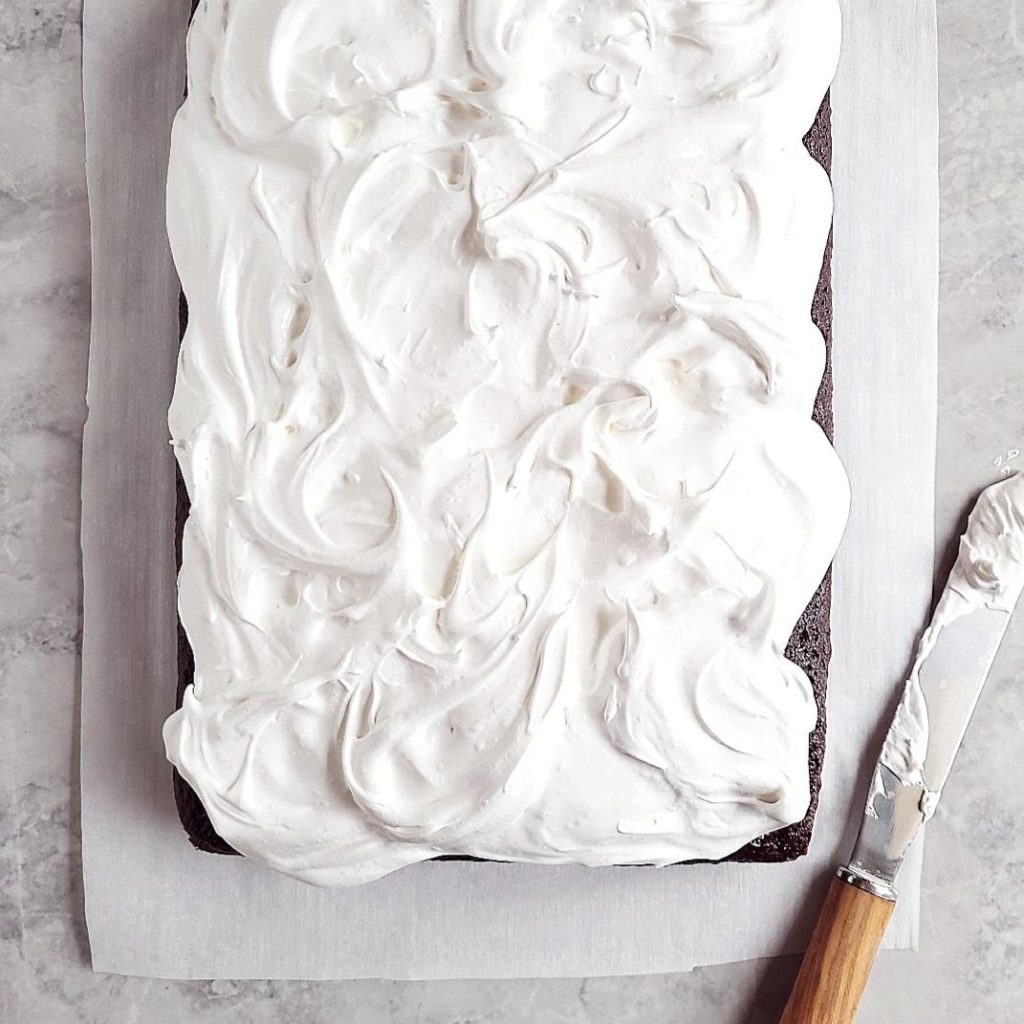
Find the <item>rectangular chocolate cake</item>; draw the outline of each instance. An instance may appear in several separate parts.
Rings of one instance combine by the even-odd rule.
[[[525,116],[552,101],[516,84],[516,38],[456,23],[420,27],[423,40],[467,33],[462,61],[439,73],[437,52],[412,53],[389,93],[378,79],[390,66],[385,23],[371,25],[363,53],[345,56],[354,74],[314,86],[302,77],[286,100],[230,62],[272,60],[280,38],[240,3],[216,23],[208,10],[190,45],[190,105],[210,104],[213,128],[180,116],[171,168],[182,173],[207,173],[195,154],[231,139],[224,178],[247,179],[253,237],[268,238],[267,267],[231,253],[230,227],[200,288],[184,265],[213,208],[199,204],[171,234],[193,321],[182,302],[183,353],[172,421],[179,458],[178,557],[183,568],[177,724],[167,730],[168,752],[205,798],[174,769],[178,813],[194,846],[212,853],[244,852],[309,882],[350,885],[420,859],[456,857],[605,864],[792,860],[808,850],[823,765],[830,581],[824,572],[842,526],[845,484],[829,447],[803,437],[812,420],[831,439],[831,245],[815,177],[783,145],[791,122],[763,100],[772,86],[738,66],[734,92],[717,87],[705,109],[665,93],[664,69],[634,52],[610,62],[602,25],[531,25],[584,43],[564,74],[588,87],[582,100],[552,71],[550,80],[580,107],[580,135]],[[819,560],[794,574],[811,583],[780,641],[763,625],[777,581],[730,537],[701,527],[738,461],[761,477],[739,433],[709,472],[685,463],[675,497],[640,475],[648,449],[673,440],[673,414],[690,429],[737,419],[794,448],[771,465],[798,491],[808,470],[824,476],[825,535],[807,546]],[[761,296],[773,277],[772,209],[792,215],[801,238],[821,237],[825,252],[808,318]],[[304,604],[320,630],[281,657],[273,612]],[[743,714],[790,755],[802,732],[803,786],[743,732]],[[304,472],[324,451],[322,479],[339,474],[356,498],[334,490],[311,520],[303,504],[319,484]],[[831,136],[827,95],[802,142],[828,172]],[[756,237],[738,256],[716,239],[726,216]],[[649,666],[667,659],[692,667],[671,682],[689,695],[681,705]],[[218,396],[238,424],[225,429],[204,387],[221,372],[228,389]],[[484,555],[473,549],[494,507],[523,493],[531,500],[499,511]],[[713,635],[708,650],[677,647],[691,620]],[[675,23],[631,28],[650,43],[687,34]],[[388,585],[410,559],[432,559],[441,569]],[[197,626],[195,604],[208,625],[233,606],[233,638]],[[316,800],[288,825],[276,807],[312,792]],[[190,528],[187,479],[212,517]],[[402,556],[374,554],[395,546],[403,518],[416,526]],[[711,51],[687,64],[699,99]],[[260,840],[285,828],[306,834],[266,852]],[[220,522],[228,533],[190,548],[187,536]],[[753,367],[723,366],[714,346],[741,351]],[[526,367],[516,361],[519,339],[544,339]],[[197,714],[210,686],[227,694],[210,716]],[[744,139],[735,152],[716,135],[719,120]],[[656,173],[671,152],[680,169],[663,187]],[[718,25],[724,69],[741,62]],[[672,763],[691,740],[707,752],[691,762]],[[627,321],[631,369],[615,366]],[[324,665],[301,680],[306,652],[319,652]],[[336,348],[339,361],[302,349],[311,341]],[[804,183],[780,188],[773,160]],[[297,436],[302,442],[284,473],[280,453]],[[622,154],[637,177],[637,189],[622,185]],[[571,477],[566,498],[550,503],[560,475]],[[203,685],[193,692],[195,632]],[[673,733],[674,713],[702,733]],[[376,590],[358,596],[359,579],[376,574]],[[781,16],[797,17],[807,4],[788,0]],[[731,688],[748,676],[757,684],[734,699]],[[259,679],[237,700],[232,690],[242,678]],[[596,780],[582,795],[577,762]],[[388,623],[363,628],[389,602]],[[313,375],[288,395],[305,361]],[[289,217],[313,238],[291,239]],[[623,456],[619,436],[643,437]],[[602,819],[619,786],[625,802]],[[250,617],[244,589],[262,596]],[[757,458],[777,457],[757,435]],[[617,759],[600,788],[603,757]],[[474,30],[498,50],[468,43]],[[346,41],[349,25],[322,26]],[[765,61],[767,81],[784,61]],[[706,613],[723,589],[730,601]],[[679,142],[692,124],[698,144]],[[588,562],[584,576],[561,566]],[[784,426],[767,420],[774,402]],[[828,11],[816,27],[835,29]],[[357,548],[338,542],[351,529]]]

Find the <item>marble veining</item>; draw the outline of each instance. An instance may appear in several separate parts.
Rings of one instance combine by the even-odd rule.
[[[591,980],[419,983],[169,982],[93,975],[87,966],[77,833],[76,728],[80,601],[77,535],[80,447],[88,339],[88,213],[85,193],[80,85],[81,0],[5,0],[0,7],[0,455],[0,1019],[29,1024],[136,1021],[144,1024],[346,1020],[347,1024],[458,1024],[464,1022],[563,1024],[622,1021],[767,1024],[775,1020],[797,964],[791,959],[709,968],[686,975]],[[1024,354],[1020,349],[1024,319],[1024,201],[1015,185],[1024,175],[1024,4],[1019,0],[940,0],[942,275],[938,530],[951,534],[970,496],[1024,450]],[[932,828],[925,866],[921,954],[883,954],[866,996],[861,1021],[909,1024],[922,1020],[922,993],[927,993],[931,1022],[1015,1023],[1024,994],[1024,814],[1014,796],[1018,784],[1007,751],[1020,748],[1024,708],[1024,617],[1013,624]]]

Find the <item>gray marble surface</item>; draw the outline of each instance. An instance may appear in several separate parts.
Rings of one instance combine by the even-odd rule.
[[[77,543],[80,447],[88,343],[89,243],[80,93],[81,0],[1,0],[0,5],[0,1020],[26,1024],[72,1022],[287,1022],[558,1024],[622,1021],[757,1024],[775,1021],[797,966],[792,958],[700,970],[688,975],[593,980],[421,983],[179,983],[92,975],[84,929],[77,831],[76,732],[80,597]],[[937,527],[942,537],[954,532],[968,500],[1024,443],[1024,194],[1024,0],[940,0],[942,247],[941,363]],[[931,833],[926,857],[921,953],[885,953],[876,967],[859,1020],[889,1024],[1021,1021],[1024,996],[1024,815],[1019,798],[1018,755],[1024,744],[1024,615],[1012,626]]]

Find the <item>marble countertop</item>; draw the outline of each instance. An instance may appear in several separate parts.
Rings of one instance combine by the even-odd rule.
[[[767,1024],[776,1020],[798,962],[789,958],[704,969],[683,975],[589,980],[479,982],[187,983],[93,975],[88,965],[77,832],[77,685],[81,622],[78,556],[79,469],[89,328],[89,242],[80,87],[81,0],[5,0],[0,7],[0,447],[0,1019],[25,1024],[195,1021],[199,1024],[275,1021],[416,1024],[566,1024],[620,1021]],[[969,499],[1024,444],[1024,198],[1016,184],[1024,175],[1024,0],[940,0],[942,244],[938,536],[953,536]],[[1021,1020],[1024,986],[1024,812],[1018,798],[1018,753],[1024,745],[1024,621],[1023,615],[1011,627],[927,842],[921,952],[882,954],[858,1020],[888,1024],[967,1021],[1007,1024]]]

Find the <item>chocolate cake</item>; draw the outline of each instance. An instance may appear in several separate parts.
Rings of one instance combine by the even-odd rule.
[[[629,17],[613,5],[574,10],[529,3],[500,13],[481,0],[373,7],[283,5],[272,12],[210,0],[193,25],[188,96],[172,137],[167,229],[182,282],[182,358],[169,420],[179,463],[176,548],[181,575],[177,709],[163,729],[180,819],[193,845],[204,852],[245,855],[315,885],[356,885],[423,859],[602,864],[792,861],[809,849],[824,760],[831,561],[846,517],[847,482],[832,447],[830,236],[827,178],[800,152],[799,137],[836,66],[839,7],[794,0],[740,19],[690,4]],[[828,94],[802,144],[827,173],[832,152]]]
[[[831,650],[829,620],[830,608],[830,574],[825,577],[794,628],[785,655],[807,674],[813,687],[818,711],[817,723],[809,742],[810,805],[804,820],[761,836],[726,859],[731,861],[769,863],[791,861],[805,854],[810,844],[824,761],[826,730],[826,688]],[[830,236],[812,308],[813,320],[826,340],[827,364],[814,409],[814,418],[831,440],[833,434],[831,352],[832,337],[831,242]],[[200,800],[175,769],[172,778],[179,817],[191,843],[200,851],[217,854],[236,854],[235,850],[216,833]],[[829,97],[825,97],[812,128],[803,140],[808,151],[828,172],[831,168],[831,116]],[[176,706],[180,707],[183,695],[193,676],[193,654],[181,622],[178,626],[178,681]],[[180,472],[177,479],[176,550],[180,567],[182,530],[188,514],[189,500]],[[180,329],[183,336],[187,321],[187,307],[183,294],[180,306]],[[442,857],[436,859],[475,859],[458,857]]]

